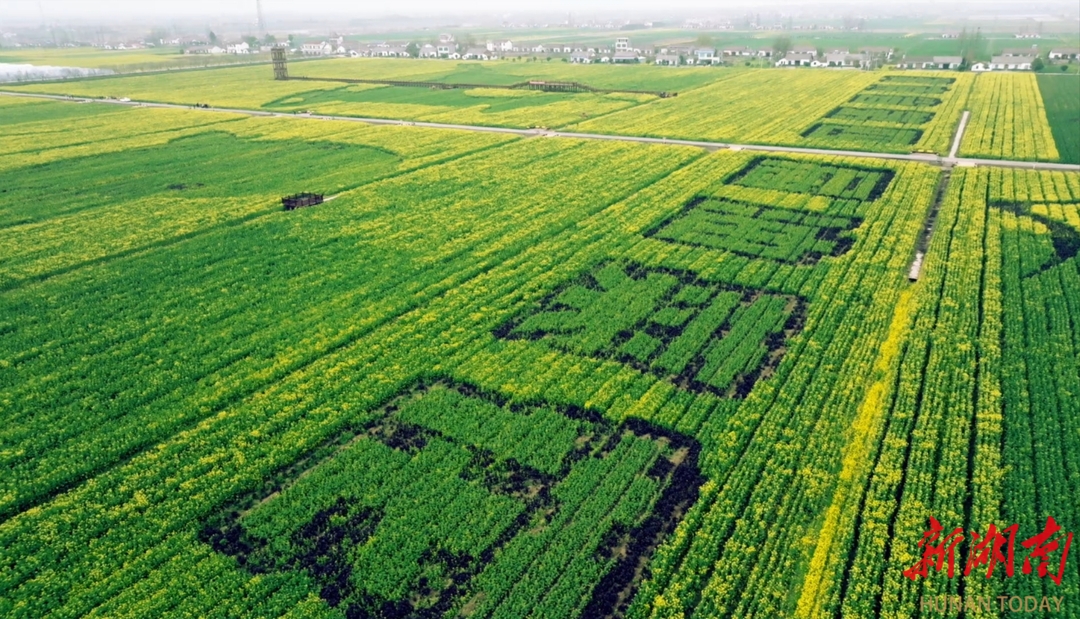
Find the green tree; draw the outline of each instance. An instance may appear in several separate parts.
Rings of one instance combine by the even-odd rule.
[[[1045,68],[1045,64],[1041,57],[1037,57],[1033,60],[1031,69],[1034,71],[1040,71]]]
[[[218,42],[218,38],[216,34],[211,30],[208,34],[208,40],[210,44],[215,44]]]
[[[787,54],[792,48],[792,42],[789,36],[780,36],[775,39],[772,45],[772,49],[777,57]]]
[[[259,49],[259,40],[254,36],[243,36],[243,41],[247,43],[250,49],[255,50]]]
[[[416,42],[410,42],[406,47],[406,51],[409,56],[414,58],[418,57],[420,48]]]
[[[277,44],[277,38],[272,34],[267,33],[264,38],[263,43],[270,46]]]

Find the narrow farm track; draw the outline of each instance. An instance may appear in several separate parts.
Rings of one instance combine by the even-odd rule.
[[[961,141],[969,119],[970,117],[970,111],[965,110],[960,121],[949,155],[949,160],[956,160],[960,147]]]
[[[91,99],[80,97],[17,92],[0,90],[0,95],[46,99],[79,103],[99,103],[139,107],[198,110],[207,112],[230,113],[254,116],[299,118],[313,120],[330,120],[382,125],[396,125],[519,135],[526,137],[540,137],[619,141],[704,148],[708,150],[728,149],[788,153],[794,153],[908,161],[940,165],[947,162],[954,165],[1017,168],[1039,170],[1080,171],[1080,165],[1048,162],[944,157],[926,153],[899,154],[864,151],[836,150],[773,145],[741,144],[622,135],[611,135],[539,129],[523,129],[470,125],[313,114],[289,114],[246,109],[210,107],[194,108],[188,105],[107,99]]]

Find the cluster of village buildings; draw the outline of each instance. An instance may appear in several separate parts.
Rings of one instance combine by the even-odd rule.
[[[462,45],[451,34],[444,34],[434,43],[398,43],[376,42],[360,45],[347,45],[343,38],[302,42],[294,51],[306,56],[397,57],[441,58],[456,60],[492,60],[516,56],[555,55],[577,64],[605,63],[622,64],[652,63],[665,66],[730,64],[753,59],[765,59],[779,67],[785,66],[867,68],[891,64],[901,69],[960,69],[964,59],[960,56],[894,57],[893,49],[885,47],[865,47],[856,52],[837,50],[828,53],[809,46],[796,46],[782,53],[770,48],[753,48],[745,46],[711,47],[680,46],[656,47],[633,47],[628,37],[618,37],[612,46],[559,43],[515,43],[510,40],[488,41],[483,45]],[[987,62],[976,62],[969,68],[974,71],[1007,70],[1030,70],[1039,54],[1037,46],[1027,48],[1007,49]],[[254,49],[244,42],[224,46],[196,46],[186,49],[184,53],[241,54],[269,51],[269,47]],[[1046,56],[1051,60],[1074,60],[1080,58],[1080,49],[1054,49]]]

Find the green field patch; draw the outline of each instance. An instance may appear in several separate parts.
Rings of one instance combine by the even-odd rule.
[[[1080,164],[1080,76],[1072,75],[1038,75],[1036,77],[1053,138],[1058,150],[1060,160],[1067,163]]]
[[[927,83],[909,82],[883,81],[871,85],[864,89],[864,92],[869,92],[873,94],[894,94],[911,95],[915,96],[920,95],[939,95],[948,91],[950,85],[943,83]]]
[[[869,148],[876,147],[886,147],[890,145],[907,146],[916,144],[924,132],[920,129],[901,127],[889,127],[854,125],[821,122],[813,125],[802,133],[802,137],[818,141]]]
[[[128,112],[130,108],[105,106],[89,104],[79,104],[59,105],[51,101],[38,100],[22,102],[18,105],[6,105],[0,106],[0,126],[16,125],[21,123],[75,121],[83,118],[117,114]],[[33,133],[49,133],[59,130],[53,127],[43,127],[39,125],[33,128]],[[21,128],[21,132],[26,132],[28,128]]]
[[[508,85],[534,80],[571,81],[582,83],[595,88],[682,92],[711,83],[717,79],[716,73],[706,68],[686,68],[676,71],[652,65],[639,65],[614,67],[602,65],[585,65],[565,63],[466,62],[458,62],[451,72],[425,79],[449,83]],[[389,63],[398,64],[396,60]]]
[[[776,157],[760,156],[753,159],[745,166],[726,179],[725,183],[749,187],[864,201],[874,201],[882,195],[896,174],[890,169],[845,165],[825,164],[809,161],[802,161]]]
[[[616,425],[592,411],[543,403],[513,403],[469,385],[439,379],[403,390],[361,424],[349,427],[277,473],[261,488],[240,497],[214,514],[200,532],[201,539],[254,574],[291,573],[345,617],[434,618],[468,612],[471,617],[505,616],[520,607],[552,616],[595,616],[613,613],[617,602],[631,597],[643,575],[636,569],[674,528],[680,515],[697,498],[699,444],[688,437],[633,418]]]
[[[1080,203],[1046,203],[1036,204],[1002,201],[997,201],[990,204],[1019,218],[1027,218],[1045,228],[1050,244],[1035,242],[1027,245],[1027,249],[1033,252],[1024,263],[1031,268],[1023,276],[1032,276],[1052,268],[1064,262],[1074,259],[1080,252]],[[1035,252],[1042,252],[1041,258],[1036,258]]]
[[[541,341],[560,350],[601,359],[613,359],[665,378],[686,390],[711,392],[722,396],[745,397],[759,378],[770,373],[784,353],[784,341],[801,329],[805,303],[797,297],[703,281],[686,271],[642,267],[634,263],[611,262],[602,264],[555,291],[527,313],[504,324],[496,332],[497,337]]]
[[[26,223],[84,209],[115,204],[120,196],[129,201],[160,194],[190,198],[234,197],[271,194],[286,195],[302,191],[330,194],[396,168],[401,159],[398,155],[379,148],[318,141],[277,141],[240,138],[226,132],[208,131],[203,133],[174,140],[164,145],[62,160],[0,173],[0,186],[7,188],[0,196],[0,226]],[[319,160],[319,165],[304,164],[309,160]]]
[[[765,205],[700,196],[688,202],[680,212],[663,221],[645,235],[661,240],[730,252],[752,258],[765,258],[789,263],[814,264],[824,256],[839,256],[854,244],[854,237],[848,232],[862,224],[859,218],[773,207]]]
[[[870,105],[897,106],[920,108],[930,108],[935,107],[941,104],[941,99],[936,97],[901,94],[894,95],[890,94],[859,93],[850,99],[850,103],[856,103]]]
[[[904,125],[922,125],[928,123],[935,115],[930,112],[904,109],[882,108],[864,108],[849,106],[841,106],[832,111],[823,118],[843,121],[888,123]]]
[[[866,87],[850,99],[847,105],[836,107],[801,132],[800,136],[809,144],[835,148],[876,150],[907,152],[923,137],[923,127],[935,117],[931,109],[941,103],[939,96],[947,91],[954,79],[923,78],[903,76],[887,76],[881,80]]]
[[[947,86],[955,83],[956,79],[951,77],[937,77],[906,75],[893,75],[883,77],[879,83],[915,84],[922,85],[934,85]]]
[[[486,113],[498,113],[525,107],[542,106],[552,102],[570,99],[578,95],[567,93],[553,93],[523,90],[519,91],[507,90],[499,92],[497,96],[487,96],[481,91],[474,90],[394,86],[375,86],[366,85],[326,89],[318,89],[292,95],[269,102],[262,107],[269,109],[292,110],[306,109],[324,104],[357,103],[398,104],[421,105],[446,108],[465,108],[483,105]]]

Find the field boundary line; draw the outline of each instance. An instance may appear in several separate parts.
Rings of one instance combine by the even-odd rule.
[[[376,125],[391,125],[510,134],[529,137],[552,137],[594,140],[609,140],[663,145],[696,147],[712,151],[723,149],[750,150],[755,151],[909,161],[939,165],[948,163],[964,166],[1001,167],[1080,172],[1080,165],[1050,162],[965,158],[947,159],[937,155],[917,153],[908,154],[826,149],[776,145],[744,144],[625,135],[615,135],[571,132],[545,129],[521,129],[505,127],[470,125],[331,115],[286,113],[236,108],[198,107],[181,104],[157,103],[128,100],[105,99],[8,91],[0,90],[0,95],[46,99],[71,102],[116,104],[132,107],[147,107],[173,109],[184,109],[267,117],[297,118],[315,120],[357,122]]]

